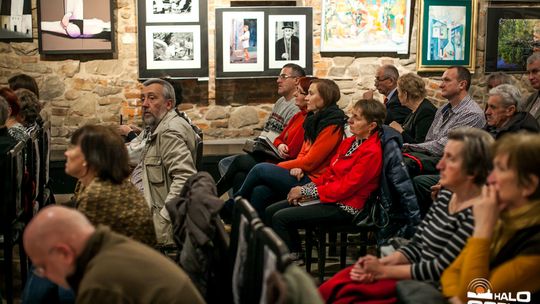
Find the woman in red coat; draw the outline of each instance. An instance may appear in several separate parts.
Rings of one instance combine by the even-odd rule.
[[[286,201],[275,203],[266,209],[266,219],[268,223],[285,242],[293,253],[298,253],[300,249],[300,240],[296,229],[304,227],[308,224],[351,220],[363,207],[371,192],[379,187],[379,179],[382,167],[382,148],[378,132],[384,121],[386,114],[386,110],[383,104],[374,100],[360,100],[354,105],[348,122],[353,135],[342,142],[328,167],[321,176],[315,179],[310,183],[292,188],[289,193]],[[299,206],[298,202],[310,199],[319,200],[320,203],[307,206]]]

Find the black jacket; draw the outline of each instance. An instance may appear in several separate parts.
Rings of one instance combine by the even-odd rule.
[[[390,99],[386,102],[387,116],[384,124],[389,124],[393,121],[395,121],[402,125],[406,117],[411,113],[410,109],[402,105],[398,98],[398,94],[396,90]]]
[[[526,112],[517,112],[508,122],[505,126],[500,129],[497,129],[486,124],[484,129],[492,135],[495,139],[499,139],[504,135],[508,133],[515,133],[521,131],[526,131],[536,133],[540,132],[540,127],[538,123],[535,119],[530,113]]]
[[[412,112],[407,116],[402,126],[404,130],[401,135],[402,135],[404,143],[420,143],[424,142],[428,131],[434,119],[435,114],[437,109],[428,99],[424,99],[414,113]]]

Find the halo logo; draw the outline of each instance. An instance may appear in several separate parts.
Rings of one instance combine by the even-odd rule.
[[[467,295],[468,300],[467,304],[500,304],[523,303],[530,303],[531,299],[531,293],[527,291],[521,291],[514,294],[510,292],[506,293],[493,293],[492,291],[493,289],[490,282],[486,279],[480,278],[476,278],[471,281],[468,286],[468,290]]]

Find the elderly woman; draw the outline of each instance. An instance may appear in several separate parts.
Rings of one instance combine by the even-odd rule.
[[[472,234],[474,222],[471,208],[481,195],[481,187],[485,183],[490,166],[490,149],[493,139],[486,131],[470,128],[459,128],[451,131],[442,157],[437,166],[441,176],[440,181],[443,187],[410,243],[388,256],[379,259],[369,255],[361,258],[352,266],[343,270],[318,288],[325,301],[337,303],[350,303],[360,299],[366,300],[370,299],[375,300],[387,299],[391,304],[395,298],[395,288],[397,280],[411,279],[437,283],[442,272],[457,256],[465,244],[468,237]]]
[[[404,143],[420,143],[424,142],[427,133],[433,121],[437,109],[435,107],[430,101],[425,98],[426,94],[425,84],[421,77],[413,73],[410,73],[400,76],[397,82],[398,86],[397,90],[399,99],[402,105],[408,108],[412,111],[405,119],[402,126],[396,122],[391,122],[389,126],[401,133],[403,138]]]
[[[249,200],[261,217],[264,217],[264,210],[270,203],[284,199],[291,188],[298,185],[306,184],[319,177],[330,163],[331,159],[336,152],[344,134],[345,114],[336,104],[340,97],[340,92],[336,83],[327,79],[316,79],[311,81],[306,99],[308,114],[303,124],[304,132],[304,140],[297,158],[281,162],[276,165],[267,163],[257,164],[249,173],[241,188],[234,196],[240,195]]]
[[[295,159],[299,153],[303,143],[304,135],[303,123],[308,113],[306,97],[311,81],[317,78],[309,77],[299,77],[295,95],[295,104],[301,110],[292,117],[286,127],[274,141],[273,143],[280,153],[283,159]],[[250,154],[246,154],[237,156],[228,168],[226,173],[222,177],[216,185],[219,197],[232,187],[234,192],[238,191],[248,173],[256,164],[265,161],[272,162],[266,155]]]
[[[9,107],[9,115],[7,120],[6,125],[8,129],[8,133],[14,138],[19,141],[26,141],[30,138],[24,127],[21,123],[21,115],[20,117],[21,106],[16,94],[12,89],[5,87],[0,89],[0,96],[4,97],[8,103]]]
[[[153,226],[149,208],[141,194],[127,179],[130,172],[128,161],[127,151],[122,138],[113,130],[105,126],[87,125],[75,131],[71,139],[71,145],[65,153],[66,159],[65,173],[78,179],[79,182],[75,191],[74,201],[77,209],[84,213],[92,223],[108,225],[113,230],[152,246],[156,240],[156,236]]]
[[[382,167],[382,148],[378,132],[384,121],[386,113],[384,105],[376,100],[359,100],[354,106],[348,122],[353,135],[342,142],[327,169],[320,177],[305,185],[292,188],[288,194],[287,201],[275,203],[266,209],[266,218],[268,223],[285,242],[289,247],[294,257],[300,254],[300,240],[296,229],[317,222],[328,222],[351,221],[354,215],[362,209],[367,199],[373,191],[379,187],[379,179]],[[298,206],[298,201],[319,199],[321,203],[307,206]]]
[[[453,297],[453,302],[466,301],[468,291],[479,292],[469,288],[469,284],[478,278],[486,279],[492,284],[486,292],[516,294],[521,291],[529,291],[532,295],[530,303],[540,303],[540,136],[530,134],[512,134],[504,137],[495,144],[494,168],[488,179],[488,185],[484,187],[480,201],[473,206],[475,222],[473,235],[468,240],[465,248],[459,256],[443,274],[441,280],[444,296]]]

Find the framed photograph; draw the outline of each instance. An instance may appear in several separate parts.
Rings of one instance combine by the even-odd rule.
[[[17,42],[28,41],[32,41],[32,13],[31,0],[2,0],[0,3],[0,41],[12,41]]]
[[[41,54],[62,54],[85,53],[110,53],[114,52],[113,4],[113,0],[38,0],[38,25],[39,47]]]
[[[207,4],[206,0],[138,0],[138,12],[144,12],[138,15],[139,69],[139,78],[143,79],[164,77],[181,79],[196,78],[208,78],[208,45]]]
[[[322,5],[321,52],[396,52],[405,55],[409,50],[409,40],[411,5],[411,0],[380,0],[376,1],[370,0],[345,1],[337,0],[323,0]]]
[[[526,70],[526,60],[534,52],[540,52],[540,11],[538,8],[526,7],[490,7],[488,10],[487,21],[486,48],[485,72],[490,72],[501,71],[513,73],[524,73]]]
[[[476,35],[477,20],[478,18],[477,6],[478,6],[477,0],[420,0],[420,16],[418,33],[417,66],[417,71],[443,71],[447,68],[454,65],[463,66],[474,72],[475,65]]]
[[[198,0],[146,0],[146,21],[149,23],[153,22],[157,23],[180,22],[199,22],[199,4]]]

